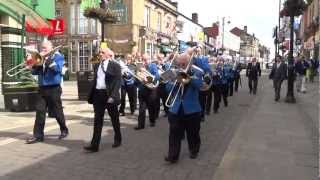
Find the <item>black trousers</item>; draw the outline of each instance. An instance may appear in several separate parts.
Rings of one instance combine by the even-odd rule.
[[[250,78],[249,76],[248,81],[248,82],[250,93],[254,92],[252,93],[255,94],[256,94],[257,90],[258,80],[258,78]]]
[[[224,105],[227,106],[228,106],[228,98],[227,100],[228,96],[228,94],[229,90],[228,92],[229,88],[228,83],[226,84],[222,84],[221,87],[221,95],[224,102]]]
[[[169,146],[168,157],[171,159],[178,159],[181,149],[181,141],[184,135],[185,131],[186,131],[189,150],[190,153],[198,153],[200,149],[201,142],[200,135],[200,113],[196,113],[188,115],[186,115],[182,112],[180,111],[178,115],[170,113],[169,112],[168,119],[170,128],[169,131]]]
[[[217,112],[219,108],[219,106],[221,99],[221,86],[219,85],[213,85],[214,102],[213,108],[214,112]]]
[[[128,94],[129,101],[131,113],[134,113],[135,109],[136,111],[137,103],[137,89],[135,85],[126,85],[121,87],[121,103],[119,111],[120,113],[124,113],[125,112],[126,100],[126,94]]]
[[[92,139],[91,144],[91,146],[98,148],[100,143],[101,137],[101,135],[104,119],[105,110],[106,108],[110,117],[114,132],[114,141],[117,142],[121,142],[122,138],[121,137],[120,126],[119,117],[118,106],[115,104],[111,104],[107,103],[108,98],[105,90],[95,90],[94,99],[93,98],[94,118],[94,130]]]
[[[241,78],[240,75],[236,75],[235,77],[234,84],[235,89],[234,87],[235,92],[238,92],[238,90],[240,79]]]
[[[146,113],[146,109],[148,109],[150,123],[155,123],[155,121],[157,117],[157,109],[159,105],[159,99],[157,93],[157,89],[150,90],[152,89],[143,88],[139,89],[138,95],[139,103],[139,108],[138,123],[138,127],[144,128],[145,126]]]
[[[62,90],[60,86],[52,86],[48,87],[40,87],[39,91],[39,95],[36,104],[36,117],[33,132],[33,136],[37,138],[43,138],[44,136],[44,130],[45,124],[46,114],[48,107],[49,103],[50,104],[50,108],[53,114],[54,112],[55,116],[55,117],[60,127],[60,131],[62,132],[64,131],[68,131],[68,129],[65,122],[65,118],[62,106],[61,96]]]
[[[283,81],[281,80],[273,80],[273,84],[275,92],[275,100],[279,100],[280,98],[281,86]]]
[[[232,80],[229,80],[228,86],[229,85],[228,89],[229,93],[229,96],[233,96],[233,91],[234,83],[234,79],[230,79]]]
[[[168,94],[166,90],[165,84],[161,84],[160,86],[159,84],[158,90],[158,94],[164,108],[165,113],[168,114],[168,110],[169,108],[165,105],[166,99],[167,101]],[[160,112],[160,108],[161,104],[159,102],[159,106],[158,109]]]
[[[210,113],[210,111],[212,103],[212,89],[210,88],[209,90],[205,91],[199,91],[199,101],[202,109],[201,113],[201,117],[204,118],[205,114],[206,113]]]

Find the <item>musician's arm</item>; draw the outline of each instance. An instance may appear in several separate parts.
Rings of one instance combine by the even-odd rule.
[[[63,65],[64,63],[64,57],[62,55],[58,55],[56,54],[53,59],[54,60],[49,61],[47,64],[48,69],[49,69],[55,73],[56,74],[61,74]]]

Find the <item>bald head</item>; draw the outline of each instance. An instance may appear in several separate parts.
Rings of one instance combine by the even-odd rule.
[[[46,54],[50,52],[53,48],[52,42],[47,40],[45,41],[43,41],[41,45],[41,54]]]
[[[146,53],[144,55],[143,53],[142,60],[144,63],[149,63],[150,59],[150,55]]]
[[[102,60],[103,59],[104,60],[113,58],[114,57],[114,53],[111,49],[107,48],[100,48],[99,54]]]
[[[187,66],[190,60],[190,56],[191,57],[188,53],[184,53],[179,55],[178,56],[176,59],[176,63],[179,68],[185,69]]]

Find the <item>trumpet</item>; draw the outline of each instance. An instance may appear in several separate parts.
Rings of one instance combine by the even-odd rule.
[[[29,49],[30,56],[27,56],[27,57],[24,62],[6,71],[6,73],[9,77],[13,77],[25,71],[30,69],[30,67],[35,66],[35,65],[40,66],[44,63],[46,58],[52,56],[58,49],[62,47],[61,45],[54,48],[50,51],[47,53],[43,55],[35,51],[30,51]]]

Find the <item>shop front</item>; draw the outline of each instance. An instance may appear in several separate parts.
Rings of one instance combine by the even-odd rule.
[[[45,18],[53,18],[54,12],[54,0],[42,1],[36,3],[37,1],[24,0],[22,1],[14,1],[0,0],[0,47],[0,63],[1,67],[0,74],[0,82],[1,86],[0,91],[1,96],[0,99],[0,109],[5,109],[15,111],[33,110],[35,108],[30,104],[34,104],[34,96],[37,92],[37,85],[36,81],[31,74],[30,71],[20,71],[19,68],[15,69],[18,65],[23,65],[25,54],[25,48],[30,46],[29,38],[27,38],[30,34],[25,31],[30,29],[34,33],[38,33],[43,30],[49,30],[51,27]],[[47,9],[43,13],[49,17],[45,17],[38,12],[37,9]],[[52,14],[48,13],[52,8]],[[31,44],[35,44],[33,40]]]

